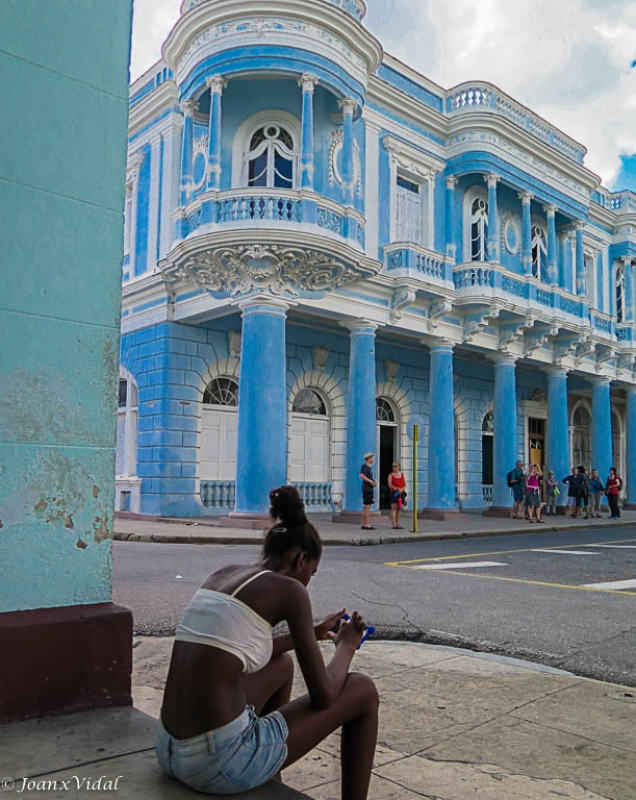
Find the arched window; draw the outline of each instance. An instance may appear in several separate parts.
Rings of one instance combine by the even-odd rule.
[[[292,408],[293,413],[298,413],[319,416],[327,416],[326,404],[320,395],[314,389],[308,388],[304,388],[298,392],[294,400]]]
[[[591,418],[589,410],[583,404],[576,407],[573,416],[573,430],[572,453],[574,466],[582,465],[588,468],[590,467],[591,453]]]
[[[620,263],[617,267],[616,272],[616,312],[617,322],[621,323],[625,321],[625,302],[626,298],[625,285],[625,267],[624,263]]]
[[[121,477],[132,477],[136,475],[136,455],[138,408],[138,394],[137,387],[132,377],[121,368],[120,372],[116,456],[116,476]]]
[[[229,406],[238,407],[238,384],[235,379],[223,377],[212,380],[207,386],[203,396],[203,405]]]
[[[478,197],[472,203],[470,215],[470,261],[487,261],[488,214],[488,203],[484,198]]]
[[[545,280],[547,273],[547,244],[545,231],[539,225],[533,225],[531,231],[532,261],[532,274],[535,278],[539,278]]]
[[[201,447],[200,452],[200,479],[205,480],[215,480],[232,481],[236,477],[238,401],[238,382],[233,377],[217,377],[209,382],[203,394]]]
[[[297,156],[294,151],[294,143],[291,133],[285,128],[280,125],[271,123],[259,128],[253,135],[250,141],[247,156],[247,185],[253,187],[285,188],[290,189],[294,188]]]
[[[376,417],[378,422],[383,423],[391,424],[393,425],[397,423],[395,410],[389,400],[382,398],[376,398]]]
[[[292,406],[289,472],[289,480],[294,483],[312,483],[321,484],[330,482],[330,423],[328,407],[326,401],[318,391],[308,386],[299,390],[293,400]]]

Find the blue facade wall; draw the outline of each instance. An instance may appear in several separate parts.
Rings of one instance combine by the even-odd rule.
[[[21,121],[0,126],[0,231],[6,262],[0,306],[0,495],[0,565],[0,612],[111,601],[112,564],[111,539],[112,534],[119,328],[121,308],[121,269],[128,104],[128,74],[132,0],[109,3],[27,3],[5,0],[0,28],[0,97],[4,119]]]

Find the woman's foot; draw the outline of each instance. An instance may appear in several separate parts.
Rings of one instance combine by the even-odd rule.
[[[376,528],[372,526],[363,526],[365,525],[361,526],[361,529],[366,530],[376,530]]]
[[[542,518],[540,518],[535,521],[538,523],[543,523],[546,521]]]

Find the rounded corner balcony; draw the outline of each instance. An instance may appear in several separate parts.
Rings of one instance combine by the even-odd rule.
[[[248,5],[242,0],[186,0],[182,6],[182,15],[163,46],[162,57],[174,73],[181,100],[196,97],[205,87],[206,77],[219,72],[229,79],[254,74],[287,75],[313,74],[339,98],[352,97],[360,107],[363,103],[369,77],[382,61],[382,45],[359,23],[367,10],[362,0],[257,0]]]
[[[188,238],[176,245],[159,266],[163,277],[170,283],[194,286],[222,299],[256,291],[280,295],[294,296],[326,292],[379,274],[382,264],[365,256],[359,249],[344,242],[339,243],[307,230],[291,229],[282,234],[280,230],[263,228],[259,229],[231,228],[220,232],[212,230]]]

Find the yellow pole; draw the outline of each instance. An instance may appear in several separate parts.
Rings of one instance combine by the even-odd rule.
[[[418,490],[417,483],[417,472],[418,468],[417,457],[417,450],[419,430],[419,427],[416,423],[413,427],[413,448],[412,463],[413,465],[411,497],[413,518],[413,532],[418,533],[418,501],[417,494]]]

